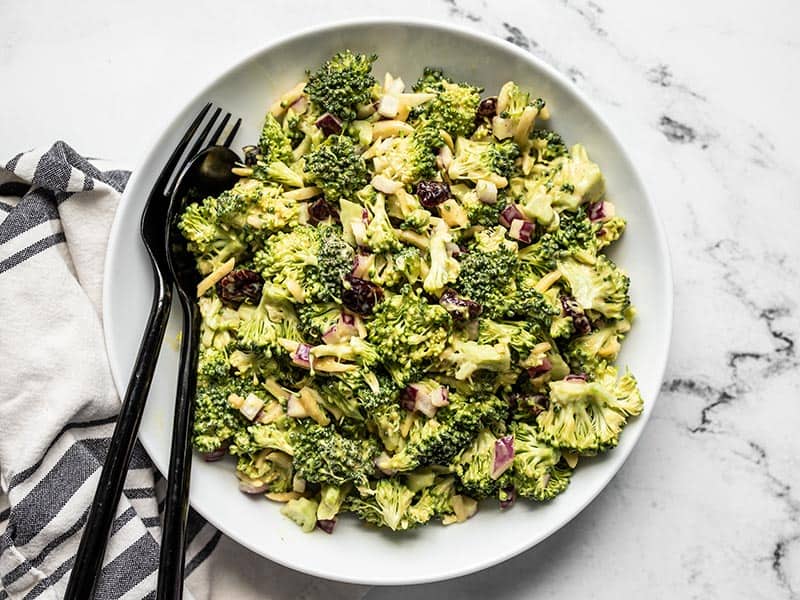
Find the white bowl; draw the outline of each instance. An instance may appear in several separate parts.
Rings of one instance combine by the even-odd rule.
[[[149,189],[186,126],[205,102],[212,101],[244,119],[237,145],[256,142],[267,107],[312,68],[340,49],[379,54],[374,72],[380,76],[388,70],[412,84],[426,65],[440,66],[457,80],[467,80],[494,91],[511,79],[546,99],[553,115],[551,125],[571,143],[581,141],[607,176],[608,196],[628,220],[629,229],[610,254],[632,277],[632,297],[639,314],[618,362],[633,369],[646,402],[643,414],[627,425],[617,449],[579,466],[568,489],[548,505],[521,501],[511,510],[501,513],[493,502],[485,504],[476,516],[464,524],[445,527],[435,524],[402,534],[367,529],[353,519],[341,519],[334,534],[306,534],[279,513],[278,506],[258,496],[254,498],[239,493],[231,462],[208,463],[194,460],[191,489],[191,505],[227,535],[265,557],[292,568],[329,579],[368,584],[412,584],[452,578],[489,567],[528,549],[566,524],[606,486],[632,450],[652,411],[659,391],[668,352],[672,312],[672,286],[669,259],[665,239],[654,208],[633,165],[612,131],[590,104],[560,73],[513,45],[474,31],[435,23],[394,19],[350,22],[307,30],[266,47],[220,74],[208,87],[198,93],[164,130],[130,180],[114,222],[107,254],[103,305],[107,347],[113,376],[120,394],[124,392],[151,302],[152,273],[138,234],[140,215]],[[177,310],[173,311],[141,427],[140,439],[162,474],[168,463],[178,355],[175,339],[181,320]]]

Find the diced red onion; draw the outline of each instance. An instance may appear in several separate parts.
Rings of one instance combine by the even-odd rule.
[[[295,113],[300,114],[305,113],[308,107],[309,103],[307,96],[302,95],[289,106]]]
[[[338,134],[342,132],[342,123],[337,117],[330,113],[326,113],[318,118],[315,124],[326,136]]]
[[[311,346],[304,343],[300,343],[296,351],[292,355],[292,359],[293,363],[299,366],[306,368],[310,368],[310,354]]]
[[[570,373],[563,379],[566,381],[580,381],[585,382],[587,381],[587,377],[585,373],[574,374]]]
[[[496,480],[512,465],[514,457],[514,441],[512,435],[507,435],[496,440],[494,448],[494,457],[491,478]]]
[[[414,408],[414,410],[425,415],[429,418],[434,418],[437,408],[432,404],[432,395],[425,393],[419,393],[416,397]]]
[[[512,485],[502,491],[507,495],[505,499],[500,501],[500,508],[503,510],[507,509],[513,506],[516,500],[516,488]]]
[[[317,520],[316,526],[323,531],[328,534],[332,534],[334,530],[336,523],[336,519],[325,519],[323,520]]]
[[[441,386],[431,394],[431,404],[435,407],[441,407],[445,406],[449,404],[449,390],[445,386]]]
[[[542,360],[541,364],[527,369],[528,374],[530,378],[535,378],[548,372],[552,369],[552,364],[550,360],[546,357]]]
[[[354,316],[347,313],[341,313],[338,321],[335,327],[338,329],[340,339],[343,339],[355,336],[359,333]]]
[[[418,388],[413,384],[406,388],[402,397],[400,401],[403,408],[409,411],[413,411],[415,406],[417,396],[419,392]]]
[[[508,229],[516,218],[525,221],[525,217],[515,204],[510,204],[501,211],[499,218],[499,223]]]
[[[266,492],[268,490],[268,486],[265,482],[258,486],[243,480],[239,480],[239,490],[244,493],[249,494],[257,494]]]
[[[606,217],[605,204],[603,201],[598,201],[588,205],[587,213],[591,221],[598,221],[603,219]]]
[[[528,244],[532,241],[532,236],[535,230],[535,224],[521,219],[513,219],[509,228],[509,236],[523,243]]]
[[[334,324],[321,336],[322,340],[327,344],[335,344],[341,341],[341,336],[339,332],[336,324]]]
[[[354,266],[351,272],[353,276],[362,279],[366,279],[370,268],[372,264],[371,256],[361,254],[357,254],[354,261]]]

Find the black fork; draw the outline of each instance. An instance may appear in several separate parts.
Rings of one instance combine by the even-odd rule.
[[[202,108],[181,138],[155,182],[148,196],[141,219],[140,234],[151,262],[154,280],[154,291],[150,312],[107,454],[72,569],[65,596],[65,600],[86,600],[93,597],[110,531],[124,484],[142,416],[167,324],[172,298],[173,279],[167,261],[164,226],[171,192],[178,174],[193,155],[206,145],[208,136],[221,111],[217,109],[200,133],[196,135],[211,108],[210,102]],[[230,118],[228,114],[215,136],[219,136]],[[240,124],[238,120],[228,138],[232,140]]]

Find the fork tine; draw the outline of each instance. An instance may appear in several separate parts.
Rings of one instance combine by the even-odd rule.
[[[221,112],[221,107],[216,109],[188,152],[187,152],[183,161],[179,168],[175,169],[172,180],[165,192],[166,197],[171,196],[180,174],[191,159],[202,149],[209,134],[216,120]]]
[[[242,121],[240,117],[235,123],[223,144],[222,145],[229,148],[235,137],[241,124]]]
[[[211,108],[212,104],[209,101],[201,110],[193,122],[189,126],[178,144],[173,151],[155,183],[153,191],[164,189],[178,164],[181,156],[191,140],[194,134]]]
[[[231,113],[226,113],[221,122],[215,131],[211,138],[211,144],[218,144],[224,130],[231,117]]]

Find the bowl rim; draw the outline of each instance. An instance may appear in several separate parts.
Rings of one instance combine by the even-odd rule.
[[[129,190],[134,189],[139,178],[147,176],[140,167],[149,161],[155,150],[163,144],[177,120],[191,107],[198,103],[222,79],[238,68],[281,45],[306,37],[354,27],[385,26],[407,26],[463,35],[510,53],[520,60],[531,63],[569,91],[596,122],[604,135],[620,150],[619,155],[643,193],[643,200],[652,212],[656,235],[653,241],[663,259],[662,283],[666,292],[664,322],[666,334],[661,359],[655,370],[659,384],[663,381],[668,361],[673,332],[674,290],[672,259],[662,219],[629,152],[608,122],[584,93],[567,77],[543,59],[497,36],[460,24],[453,24],[440,20],[411,17],[372,17],[334,20],[296,30],[273,40],[233,61],[209,77],[197,91],[187,93],[178,104],[179,109],[162,122],[146,146],[121,197],[109,234],[103,273],[102,316],[104,323],[113,311],[108,290],[112,267],[111,257],[117,250],[119,231],[123,226],[120,208],[129,202]],[[242,541],[227,527],[197,507],[193,506],[209,523],[236,542],[262,557],[299,572],[330,580],[356,584],[379,585],[413,585],[447,580],[471,574],[499,564],[532,548],[552,535],[576,517],[603,491],[622,468],[637,444],[655,408],[638,417],[642,425],[631,435],[635,438],[627,448],[614,448],[620,465],[606,473],[597,489],[575,508],[565,520],[556,520],[539,536],[526,544],[519,544],[478,565],[449,569],[435,576],[383,578],[341,576],[322,569],[294,565],[277,555],[265,556],[260,548]],[[121,399],[125,395],[127,373],[120,373],[112,366],[118,363],[110,334],[111,327],[104,327],[104,338],[113,382]],[[139,440],[158,469],[149,444],[139,436]],[[657,393],[649,402],[654,406],[659,398]]]

